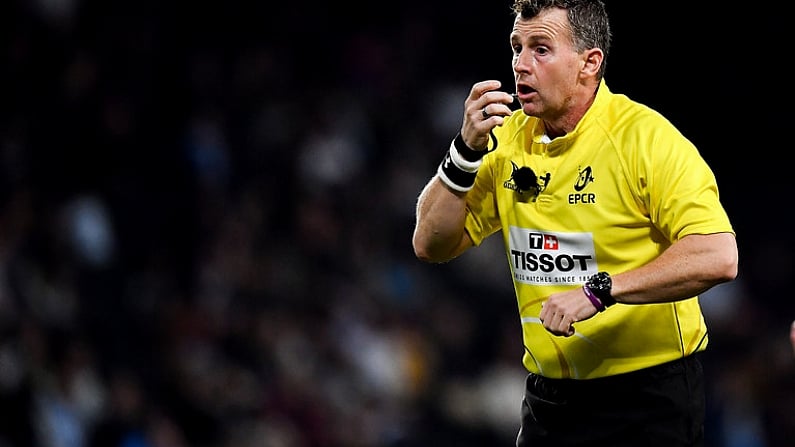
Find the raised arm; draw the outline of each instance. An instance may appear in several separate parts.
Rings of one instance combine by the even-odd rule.
[[[496,126],[502,125],[505,117],[512,113],[507,105],[514,100],[513,95],[495,90],[502,86],[498,80],[476,82],[465,102],[463,121],[461,131],[436,174],[423,189],[418,200],[416,212],[416,225],[413,237],[413,245],[416,256],[423,261],[436,263],[449,261],[462,253],[474,244],[464,228],[466,216],[466,195],[473,182],[482,157],[486,154],[490,131]]]
[[[422,190],[418,200],[416,212],[416,224],[413,236],[413,246],[416,256],[423,261],[436,263],[448,261],[459,255],[472,246],[472,242],[464,229],[465,213],[465,193],[453,191],[441,182],[436,174]]]

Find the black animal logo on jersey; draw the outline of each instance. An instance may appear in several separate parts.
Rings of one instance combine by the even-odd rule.
[[[583,190],[590,182],[594,181],[594,178],[592,174],[592,169],[589,165],[583,169],[579,171],[578,179],[574,186],[575,191],[579,192]]]
[[[515,190],[521,194],[525,192],[531,192],[535,195],[537,195],[545,189],[551,177],[550,172],[539,178],[531,168],[526,166],[520,168],[517,164],[511,161],[512,167],[511,177],[504,183],[504,187]]]

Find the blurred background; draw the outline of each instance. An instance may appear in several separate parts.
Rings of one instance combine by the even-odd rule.
[[[465,97],[472,83],[492,77],[511,89],[510,0],[444,3],[410,0],[397,3],[185,1],[3,0],[0,11],[0,447],[329,447],[512,446],[517,429],[523,378],[519,324],[506,260],[496,239],[446,265],[420,264],[411,248],[415,201],[459,127]],[[795,356],[787,335],[794,316],[792,227],[782,218],[790,204],[790,167],[776,158],[785,155],[791,96],[783,70],[789,46],[784,16],[769,7],[739,11],[718,2],[643,4],[608,1],[615,39],[606,78],[610,88],[658,109],[695,142],[716,173],[724,202],[738,231],[741,255],[740,278],[701,297],[712,338],[703,362],[708,377],[708,447],[791,447],[795,432]]]

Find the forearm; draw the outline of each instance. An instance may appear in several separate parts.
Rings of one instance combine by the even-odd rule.
[[[465,193],[453,191],[442,183],[435,175],[424,188],[418,199],[416,213],[416,223],[412,242],[415,253],[418,258],[427,262],[444,262],[454,258],[471,246],[471,241],[464,228],[466,212]]]
[[[637,269],[613,275],[612,294],[618,302],[629,304],[639,304],[669,302],[693,297],[718,284],[732,280],[736,277],[738,257],[735,237],[727,232],[708,235],[694,235],[688,236],[674,244],[652,262]]]

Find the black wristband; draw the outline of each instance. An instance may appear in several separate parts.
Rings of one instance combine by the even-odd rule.
[[[477,172],[467,172],[456,165],[452,159],[449,150],[445,155],[445,156],[440,165],[437,172],[443,183],[444,183],[453,189],[460,192],[465,192],[471,189],[474,185]]]
[[[454,146],[463,159],[470,162],[475,162],[482,159],[490,150],[475,150],[466,145],[459,131],[453,142]]]

